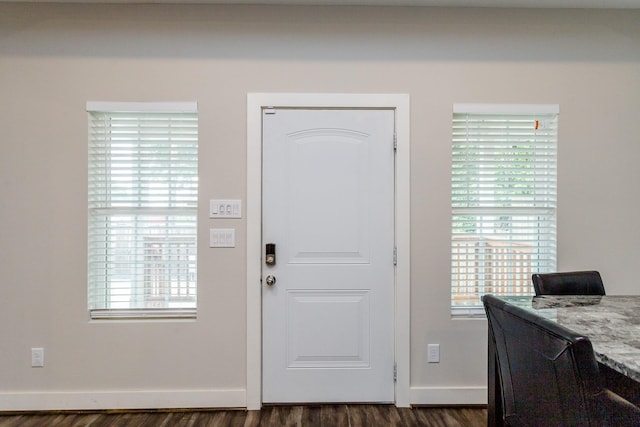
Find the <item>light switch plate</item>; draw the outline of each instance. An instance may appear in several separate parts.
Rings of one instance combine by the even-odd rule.
[[[231,248],[235,247],[235,229],[229,229],[212,228],[210,231],[210,248]]]
[[[211,199],[210,202],[210,218],[242,218],[242,205],[241,200],[237,199]]]

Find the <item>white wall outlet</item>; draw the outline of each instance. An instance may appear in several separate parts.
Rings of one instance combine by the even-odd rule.
[[[428,363],[439,363],[440,361],[440,345],[438,344],[428,344],[427,349],[427,359]]]
[[[34,367],[44,367],[44,348],[32,348],[31,351],[31,366]]]
[[[241,200],[236,199],[232,200],[212,199],[210,202],[210,218],[242,218],[242,206]]]

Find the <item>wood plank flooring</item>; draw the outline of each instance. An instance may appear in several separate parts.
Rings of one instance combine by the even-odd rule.
[[[318,406],[268,406],[259,411],[233,410],[136,411],[76,412],[9,414],[0,412],[0,427],[178,427],[279,427],[283,426],[310,427],[386,427],[390,426],[401,427],[425,426],[442,427],[469,427],[486,426],[487,408],[479,407],[431,407],[397,408],[392,405],[320,405]]]

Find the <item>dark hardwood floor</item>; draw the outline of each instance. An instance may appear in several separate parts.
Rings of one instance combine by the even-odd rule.
[[[137,411],[73,412],[9,414],[0,412],[0,427],[47,427],[51,426],[78,427],[211,427],[252,427],[256,426],[271,427],[291,426],[310,427],[339,427],[343,426],[354,427],[398,426],[470,427],[485,426],[487,413],[486,408],[480,407],[431,407],[397,408],[392,405],[337,405],[301,406],[268,406],[259,411],[233,410]]]

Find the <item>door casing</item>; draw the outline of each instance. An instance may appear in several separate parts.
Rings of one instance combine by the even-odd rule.
[[[262,404],[262,311],[262,288],[261,281],[262,268],[262,109],[271,107],[298,108],[382,108],[395,110],[396,125],[395,218],[397,261],[395,276],[395,357],[397,368],[397,378],[395,388],[395,404],[399,407],[408,407],[410,403],[410,159],[409,94],[315,94],[293,93],[249,93],[247,97],[247,197],[246,202],[247,248],[246,260],[247,264],[247,362],[246,407],[250,410],[260,409]]]

